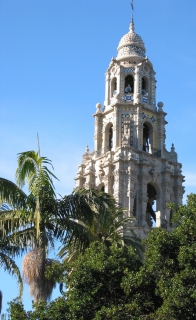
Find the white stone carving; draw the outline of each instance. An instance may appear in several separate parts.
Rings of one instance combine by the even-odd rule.
[[[157,222],[157,226],[168,228],[169,224],[168,215],[168,202],[171,200],[180,205],[184,191],[182,184],[184,180],[181,169],[181,165],[178,161],[176,152],[173,143],[170,151],[166,151],[165,144],[166,133],[165,128],[166,121],[165,118],[166,114],[163,110],[163,103],[159,101],[157,110],[155,106],[156,98],[156,81],[152,63],[145,57],[146,51],[143,40],[135,33],[133,23],[131,23],[129,32],[123,36],[119,44],[117,58],[112,58],[108,69],[106,73],[106,84],[104,109],[100,103],[96,104],[95,122],[94,123],[95,128],[94,135],[95,150],[91,154],[88,147],[87,147],[82,160],[82,164],[78,166],[78,172],[75,180],[78,187],[83,187],[88,188],[105,186],[105,190],[113,195],[116,199],[126,210],[128,215],[133,214],[133,210],[134,198],[136,202],[136,219],[135,226],[138,226],[137,233],[140,237],[146,237],[152,225],[151,214],[149,208],[153,199],[157,201],[157,211],[156,216]],[[128,97],[124,93],[126,78],[130,73],[134,78],[134,92]],[[144,102],[142,94],[143,87],[142,79],[144,75],[148,85],[148,96]],[[111,84],[113,77],[116,77],[116,92],[113,97],[112,92]],[[144,122],[149,128],[149,137],[144,135]],[[144,152],[143,147],[143,141],[148,142],[148,147]],[[112,150],[109,150],[109,142],[112,138]],[[150,194],[150,189],[155,194]],[[108,129],[112,127],[112,132]]]

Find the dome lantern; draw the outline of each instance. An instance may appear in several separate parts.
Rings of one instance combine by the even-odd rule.
[[[142,39],[139,35],[135,33],[134,26],[134,22],[132,21],[130,25],[129,32],[122,37],[119,43],[117,50],[118,51],[117,60],[125,60],[123,59],[134,57],[145,58],[146,54],[146,51],[144,43]]]

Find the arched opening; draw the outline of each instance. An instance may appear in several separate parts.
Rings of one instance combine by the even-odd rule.
[[[105,186],[103,185],[101,189],[102,192],[105,192]]]
[[[130,94],[130,93],[134,93],[134,79],[132,75],[128,75],[125,79],[125,93]]]
[[[142,77],[142,95],[146,97],[148,96],[148,80],[144,77]]]
[[[112,98],[115,94],[116,96],[117,90],[117,79],[118,78],[114,77],[111,82],[111,96]]]
[[[111,151],[113,147],[113,125],[111,125],[109,131],[109,151]]]
[[[157,192],[156,191],[153,185],[149,183],[147,186],[147,196],[148,198],[146,214],[147,212],[147,222],[150,228],[151,227],[153,226],[153,223],[152,218],[156,224],[156,215],[155,211],[156,211],[155,205]]]
[[[146,123],[145,125],[144,123],[143,128],[143,151],[149,152],[149,128]]]
[[[143,125],[143,151],[150,153],[152,153],[152,149],[153,141],[152,142],[153,136],[153,130],[152,126],[148,123],[149,124],[145,123]]]

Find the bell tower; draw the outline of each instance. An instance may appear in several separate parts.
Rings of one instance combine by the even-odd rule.
[[[182,165],[178,161],[173,143],[170,152],[166,150],[165,144],[166,134],[165,126],[167,122],[165,118],[166,114],[163,110],[163,103],[159,102],[156,107],[156,85],[155,72],[152,64],[146,55],[146,50],[143,40],[135,31],[133,18],[128,33],[121,38],[117,50],[117,58],[112,58],[106,73],[104,107],[100,103],[96,103],[96,112],[93,116],[95,120],[94,127],[94,151],[90,153],[87,145],[83,158],[82,164],[78,166],[78,171],[75,179],[76,187],[80,187],[101,189],[113,195],[117,201],[125,208],[128,216],[135,217],[134,227],[138,227],[137,232],[140,237],[145,237],[155,221],[157,226],[161,226],[169,230],[172,228],[171,219],[172,214],[167,206],[168,202],[182,203],[182,198],[184,191],[182,184],[184,180],[181,169]]]

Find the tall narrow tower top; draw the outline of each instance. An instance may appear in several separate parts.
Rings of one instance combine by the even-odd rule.
[[[118,51],[117,60],[121,60],[132,57],[140,57],[145,58],[146,52],[145,46],[143,41],[141,37],[137,34],[135,32],[134,22],[132,21],[130,24],[129,32],[122,37],[119,43],[117,50]]]
[[[132,12],[132,22],[134,22],[133,16],[134,6],[133,0],[132,0],[131,4]]]

